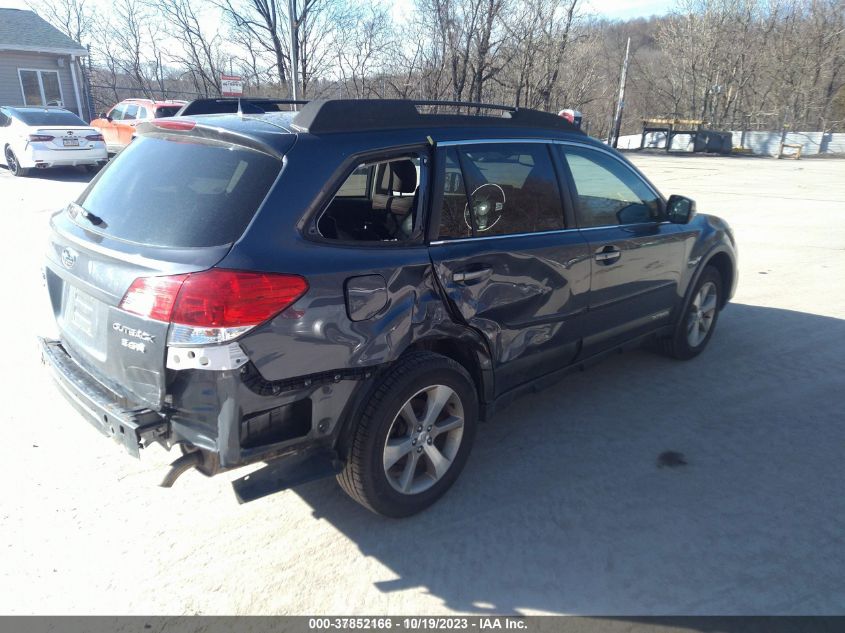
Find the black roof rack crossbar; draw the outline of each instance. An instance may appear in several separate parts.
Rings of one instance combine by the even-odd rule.
[[[303,105],[308,104],[309,100],[278,99],[262,98],[237,97],[238,107],[238,114],[243,114],[242,105],[243,102],[254,105]]]
[[[394,99],[332,99],[328,100],[312,100],[295,114],[291,124],[296,130],[316,134],[418,128],[471,126],[476,127],[531,127],[583,133],[580,129],[562,117],[546,112],[501,105],[466,102],[434,101],[421,101]],[[473,108],[502,110],[506,113],[502,116],[433,113],[422,113],[416,108],[420,105],[469,107]]]
[[[266,103],[287,104],[305,104],[309,102],[308,100],[276,99],[267,97],[217,97],[201,98],[191,101],[191,103],[198,102],[229,102],[242,101]]]
[[[266,112],[261,106],[272,105],[307,105],[307,100],[278,99],[259,97],[213,97],[196,99],[182,107],[181,115],[220,113],[234,113],[243,114],[245,109],[252,114],[260,114]],[[209,104],[222,104],[220,108],[210,108]]]

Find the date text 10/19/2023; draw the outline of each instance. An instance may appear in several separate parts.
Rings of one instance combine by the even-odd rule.
[[[354,617],[308,618],[308,628],[312,630],[388,630],[407,631],[430,630],[524,630],[528,629],[526,621],[519,617],[499,617],[476,616],[472,617]]]

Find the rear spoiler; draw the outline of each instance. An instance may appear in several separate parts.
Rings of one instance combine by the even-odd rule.
[[[210,125],[208,121],[197,121],[193,119],[178,117],[168,117],[139,123],[136,128],[136,134],[143,136],[181,136],[208,139],[224,142],[256,150],[281,160],[284,155],[276,148],[251,135],[241,133],[231,129]]]

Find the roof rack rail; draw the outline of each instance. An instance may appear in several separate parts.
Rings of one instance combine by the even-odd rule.
[[[291,123],[296,130],[316,134],[385,130],[408,128],[453,127],[463,126],[482,127],[531,127],[583,133],[580,129],[565,119],[555,114],[510,106],[469,102],[447,101],[422,101],[395,99],[331,99],[311,101],[296,113]],[[481,114],[420,113],[418,106],[464,107],[505,111],[501,117]]]

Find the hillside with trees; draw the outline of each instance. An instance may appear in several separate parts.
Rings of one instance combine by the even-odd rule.
[[[568,107],[582,111],[591,135],[606,137],[615,107],[625,43],[632,38],[623,133],[638,132],[643,116],[705,119],[713,129],[760,129],[845,130],[845,4],[840,0],[680,0],[667,16],[612,22],[586,13],[578,0],[413,0],[411,12],[399,16],[386,5],[339,0],[298,0],[295,28],[299,73],[291,78],[291,27],[287,0],[113,0],[109,12],[96,11],[90,0],[36,0],[32,9],[82,44],[90,46],[90,78],[97,110],[128,96],[187,98],[219,94],[221,72],[242,75],[247,95],[287,97],[295,80],[303,97],[396,98],[439,99],[507,103],[553,111]]]

